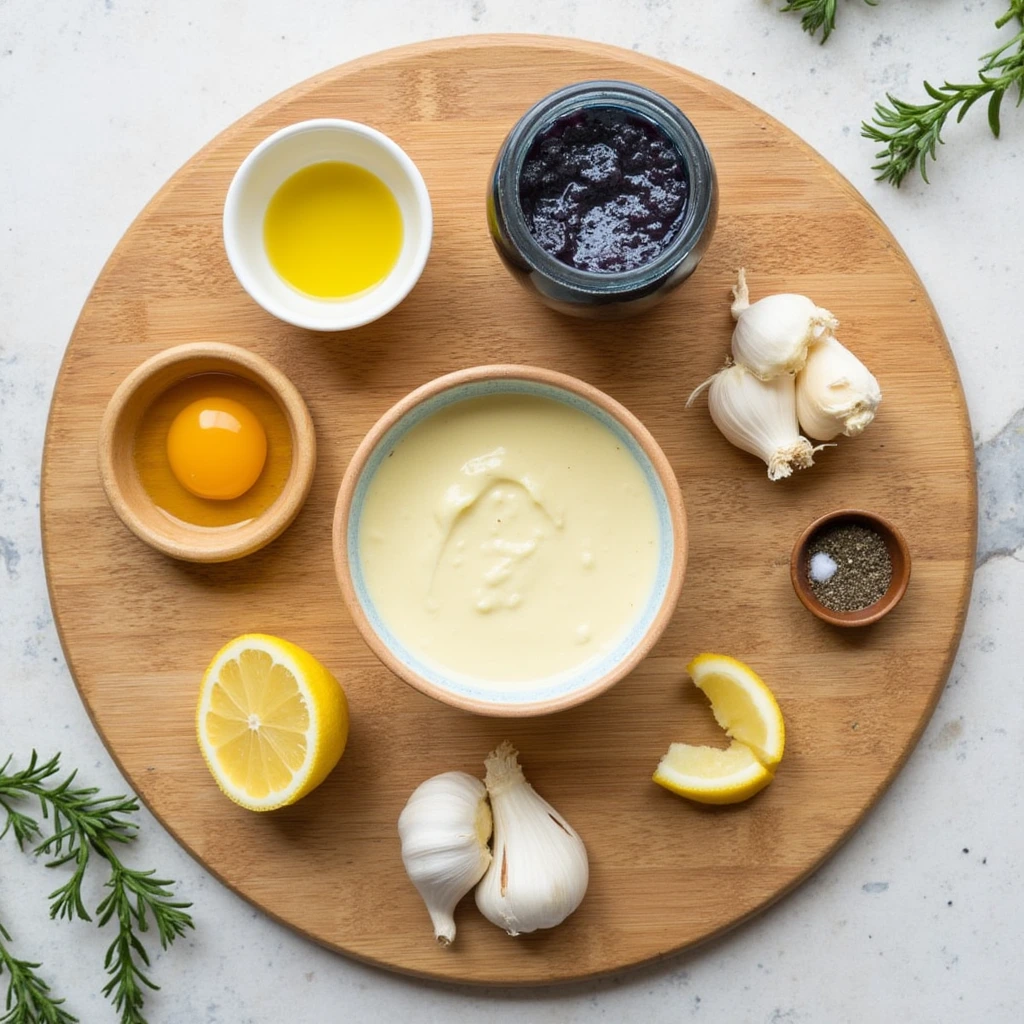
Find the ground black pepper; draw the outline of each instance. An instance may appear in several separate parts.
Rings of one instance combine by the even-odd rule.
[[[808,561],[819,552],[826,553],[836,564],[837,570],[828,581],[816,581],[808,575],[810,587],[818,601],[833,611],[857,611],[872,605],[884,596],[892,580],[892,563],[883,538],[873,530],[859,525],[840,525],[821,530],[811,538],[808,548]]]

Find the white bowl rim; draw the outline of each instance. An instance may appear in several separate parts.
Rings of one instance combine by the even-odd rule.
[[[418,167],[398,143],[379,130],[360,122],[333,118],[316,118],[293,123],[278,130],[264,139],[247,155],[234,174],[226,195],[222,220],[222,236],[228,260],[237,279],[249,296],[268,313],[285,322],[301,328],[324,332],[348,330],[363,326],[385,315],[404,301],[420,278],[431,248],[433,231],[432,206],[426,184]],[[244,188],[254,169],[268,151],[292,136],[324,129],[358,135],[371,140],[385,150],[396,160],[412,186],[420,222],[421,234],[411,265],[404,279],[388,293],[388,300],[370,309],[362,316],[340,317],[334,325],[326,326],[320,321],[312,321],[268,295],[249,271],[248,262],[237,241],[235,225]],[[323,309],[345,310],[344,303],[323,300]]]

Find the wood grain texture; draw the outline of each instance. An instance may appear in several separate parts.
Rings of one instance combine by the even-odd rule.
[[[144,210],[113,253],[82,312],[57,383],[47,435],[42,492],[45,557],[54,613],[72,672],[99,732],[142,798],[184,845],[225,882],[274,916],[337,950],[401,971],[474,982],[533,983],[584,977],[662,956],[714,935],[758,911],[800,881],[845,838],[902,765],[938,698],[961,632],[972,575],[976,513],[971,435],[957,372],[935,312],[900,247],[853,188],[815,152],[771,118],[726,90],[669,65],[615,48],[540,37],[472,37],[405,47],[334,69],[276,98],[227,130],[186,164]],[[480,718],[434,702],[388,674],[359,638],[340,598],[331,560],[331,511],[346,462],[375,419],[404,393],[440,374],[484,361],[533,363],[576,375],[613,395],[641,418],[664,449],[680,480],[689,515],[690,557],[680,605],[664,636],[639,669],[598,700],[556,715],[516,723]],[[640,320],[604,325],[561,318],[519,290],[502,268],[486,234],[483,198],[488,168],[506,132],[530,103],[564,84],[588,78],[627,78],[662,92],[687,112],[708,144],[721,178],[721,215],[714,243],[695,276],[663,305]],[[166,559],[129,534],[106,502],[96,468],[96,442],[104,407],[122,378],[152,353],[187,340],[225,340],[267,356],[299,387],[311,409],[319,440],[319,467],[306,506],[284,536],[241,562],[203,566]],[[290,122],[321,115],[362,120],[396,138],[423,171],[435,208],[435,243],[425,273],[410,297],[387,318],[356,331],[320,337],[274,321],[247,298],[230,271],[219,236],[222,202],[233,171],[256,142]],[[559,930],[512,940],[483,920],[468,901],[459,909],[456,945],[436,950],[425,911],[403,873],[395,825],[402,804],[418,781],[445,769],[481,773],[484,754],[506,736],[519,746],[528,777],[581,833],[590,852],[593,879],[583,907]],[[739,265],[746,265],[754,297],[782,290],[805,292],[841,317],[840,337],[876,372],[886,398],[865,436],[822,453],[814,469],[771,485],[760,463],[724,442],[702,407],[683,411],[684,397],[721,364],[730,336],[729,289]],[[192,730],[202,669],[225,640],[246,630],[279,634],[309,649],[343,680],[354,719],[344,760],[319,790],[292,809],[256,817],[226,802],[206,772]],[[725,651],[750,662],[773,687],[787,720],[787,754],[773,785],[747,804],[715,810],[688,804],[651,784],[650,774],[670,741],[720,741],[704,699],[683,677],[687,659],[700,650]],[[790,547],[809,521],[837,506],[871,508],[899,525],[914,556],[914,577],[900,608],[868,630],[839,632],[808,615],[791,590]]]

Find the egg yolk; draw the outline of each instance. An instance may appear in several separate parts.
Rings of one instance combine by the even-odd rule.
[[[192,494],[205,499],[227,500],[239,497],[251,488],[262,472],[267,454],[266,431],[251,410],[233,399],[210,397],[192,402],[175,417],[167,436],[167,454],[174,477]]]

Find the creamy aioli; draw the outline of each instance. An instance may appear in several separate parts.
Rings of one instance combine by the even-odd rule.
[[[653,498],[640,466],[611,431],[588,414],[555,400],[526,395],[500,394],[457,402],[414,425],[381,463],[368,488],[359,523],[360,555],[367,589],[386,625],[411,652],[445,670],[488,682],[536,681],[577,667],[611,650],[643,611],[655,581],[659,526]]]

